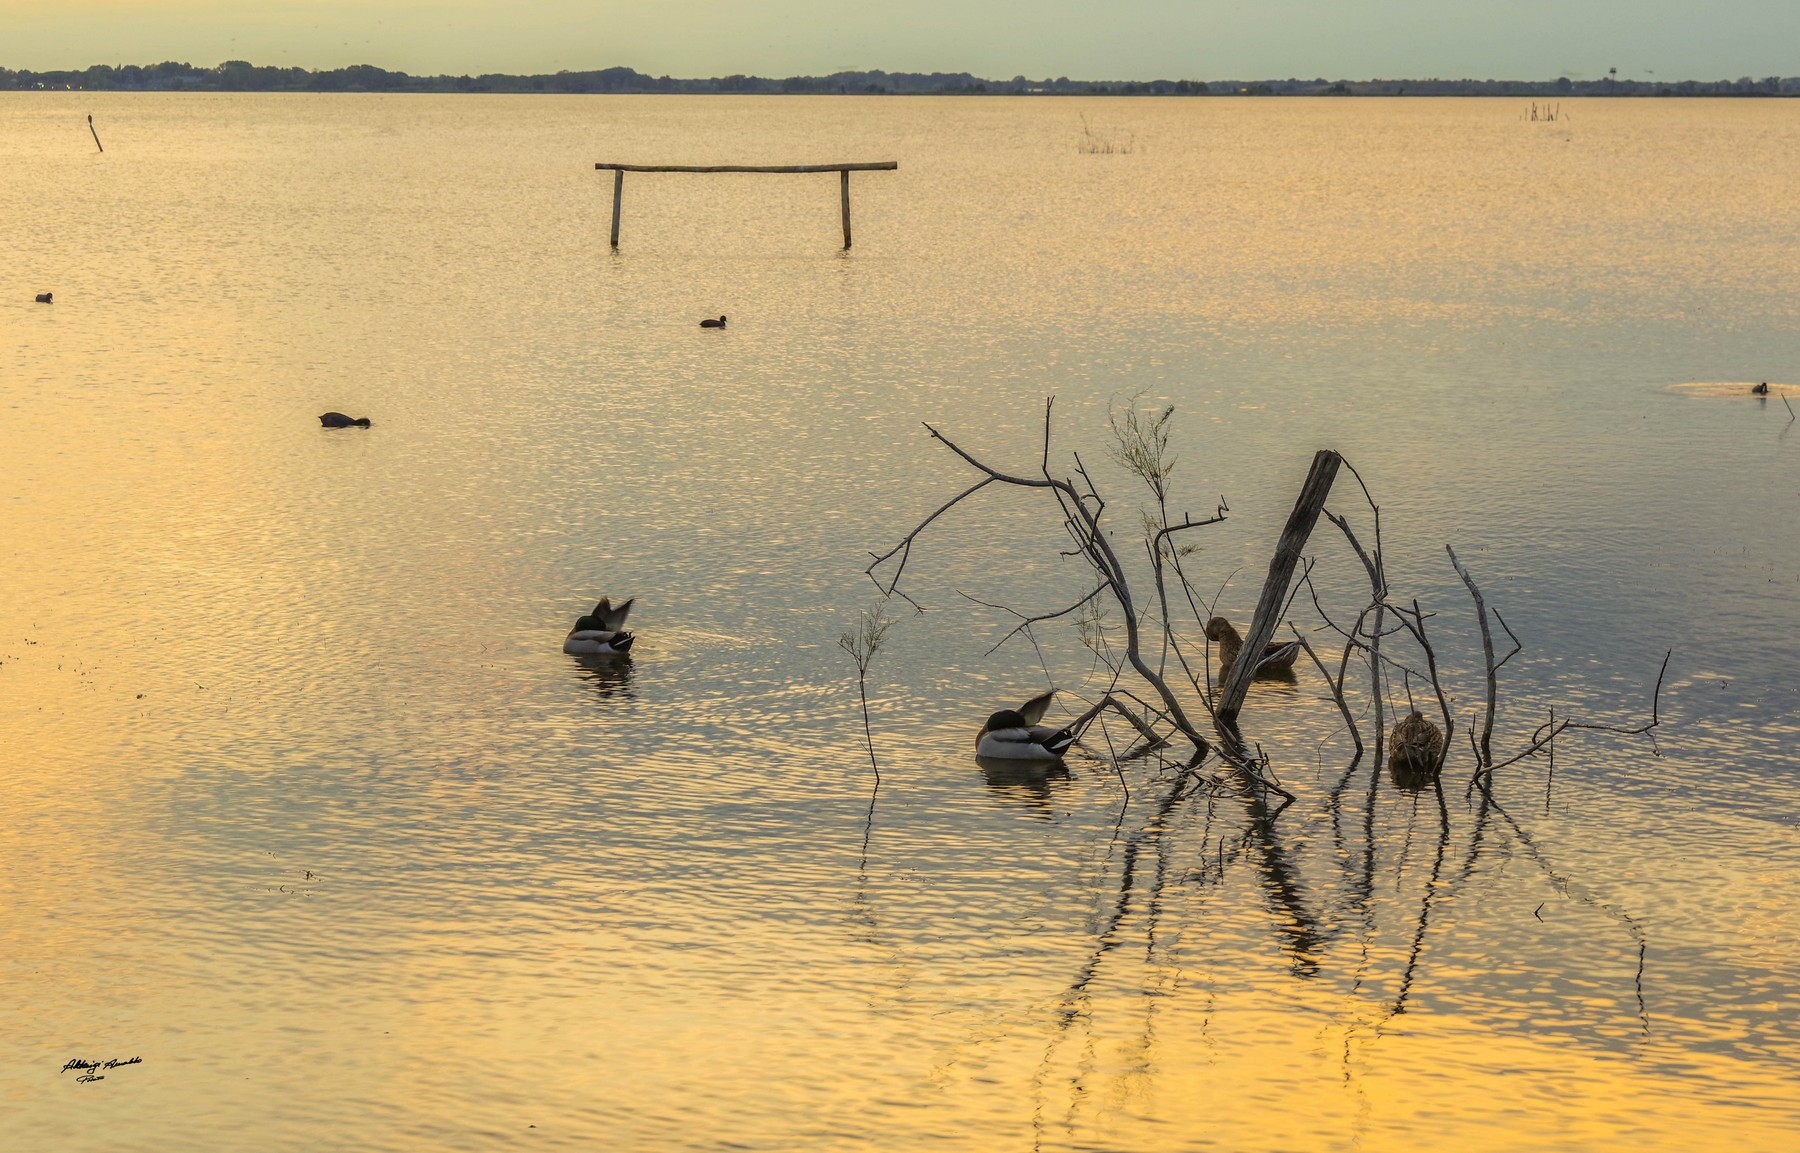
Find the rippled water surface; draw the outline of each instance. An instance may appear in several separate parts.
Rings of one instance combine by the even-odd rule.
[[[21,1150],[648,1149],[1791,1150],[1800,1131],[1800,752],[1800,438],[1788,407],[1800,381],[1800,109],[1791,102],[1585,101],[1544,125],[1510,101],[967,100],[7,94],[0,98],[0,537],[10,552],[0,580],[0,988],[0,1144]],[[1176,511],[1231,510],[1185,561],[1200,596],[1243,621],[1314,449],[1343,451],[1377,499],[1395,594],[1427,608],[1460,718],[1482,699],[1474,611],[1442,552],[1451,543],[1526,647],[1502,672],[1497,758],[1522,752],[1548,715],[1641,726],[1668,651],[1654,734],[1571,733],[1471,797],[1461,736],[1439,791],[1401,791],[1353,752],[1318,672],[1255,687],[1243,719],[1296,801],[1280,812],[1151,757],[1113,764],[1130,732],[1094,729],[1063,775],[988,774],[969,754],[986,713],[1055,686],[1066,717],[1107,683],[1068,617],[990,651],[1025,614],[1061,609],[1088,589],[1041,494],[988,490],[932,525],[912,552],[896,623],[868,676],[877,794],[843,632],[877,596],[862,568],[975,477],[921,422],[1003,469],[1034,471],[1052,394],[1056,470],[1087,464],[1123,555],[1140,558],[1139,493],[1108,457],[1108,412],[1173,403]],[[627,176],[620,251],[607,247],[611,180],[593,162],[786,164],[891,159],[899,171],[854,176],[855,248],[841,253],[835,176]],[[562,632],[600,594],[637,597],[633,660],[587,665],[558,651]],[[1323,521],[1308,550],[1326,611],[1355,615],[1361,567]],[[1369,533],[1371,516],[1347,473],[1331,502]],[[372,429],[321,430],[324,410],[372,416]],[[84,1083],[68,1062],[138,1059]]]

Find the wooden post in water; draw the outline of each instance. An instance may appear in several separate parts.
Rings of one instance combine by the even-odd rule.
[[[851,246],[852,241],[851,232],[850,199],[849,189],[850,173],[848,169],[840,171],[841,181],[841,203],[844,249],[848,250]]]
[[[87,121],[96,144],[98,150],[103,153],[104,149],[99,140],[93,121],[93,117],[90,113],[87,117]]]
[[[1259,602],[1243,645],[1223,685],[1215,713],[1222,735],[1234,740],[1237,719],[1260,656],[1273,636],[1300,555],[1318,518],[1342,461],[1337,452],[1319,449],[1277,546]]]
[[[898,169],[897,161],[882,162],[783,166],[749,166],[727,165],[710,166],[634,165],[610,163],[595,163],[596,170],[613,170],[615,175],[611,245],[616,249],[619,243],[623,173],[627,171],[663,173],[677,172],[694,173],[804,173],[839,172],[842,226],[845,250],[851,247],[849,176],[850,171],[890,171]]]
[[[615,177],[611,231],[611,247],[616,250],[619,243],[622,196],[622,189],[624,170],[615,170]]]

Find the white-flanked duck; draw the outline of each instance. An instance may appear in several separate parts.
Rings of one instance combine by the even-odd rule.
[[[1228,619],[1221,616],[1213,616],[1206,623],[1205,634],[1218,645],[1221,681],[1227,678],[1243,647],[1243,639]],[[1256,664],[1253,676],[1279,674],[1291,670],[1302,647],[1298,641],[1270,641]]]
[[[635,599],[628,599],[616,607],[612,606],[609,598],[603,597],[591,613],[579,617],[565,639],[562,651],[572,655],[620,656],[628,653],[636,637],[623,629]]]
[[[1076,735],[1072,728],[1053,728],[1040,723],[1055,694],[1054,689],[1031,699],[1015,709],[1003,709],[992,714],[976,737],[976,757],[1004,760],[1059,761],[1064,753],[1073,743]]]

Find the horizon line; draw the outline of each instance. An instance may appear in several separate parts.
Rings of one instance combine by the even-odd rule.
[[[1061,77],[1033,80],[1021,74],[1004,81],[964,72],[893,72],[877,69],[772,77],[740,73],[710,77],[654,76],[623,65],[545,73],[416,74],[362,63],[327,70],[229,60],[210,68],[167,59],[153,65],[95,64],[77,69],[9,69],[0,63],[0,90],[255,91],[500,92],[562,94],[778,94],[1206,96],[1229,95],[1411,96],[1444,95],[1539,96],[1619,95],[1800,96],[1800,77],[1671,80],[1618,77],[1614,69],[1602,78],[1498,79],[1429,77],[1353,79],[1322,78],[1090,80]]]

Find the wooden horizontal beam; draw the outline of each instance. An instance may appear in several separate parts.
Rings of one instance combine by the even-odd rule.
[[[882,162],[787,166],[745,166],[731,165],[709,166],[641,165],[607,163],[595,163],[596,170],[610,170],[618,172],[746,173],[807,173],[896,170],[898,166],[897,161]]]
[[[656,173],[662,172],[685,173],[839,173],[841,178],[841,210],[844,247],[847,251],[851,247],[852,237],[850,214],[849,175],[852,171],[889,171],[898,169],[897,161],[790,166],[745,166],[729,165],[711,166],[633,165],[601,162],[595,164],[596,170],[610,170],[615,173],[611,235],[611,245],[616,250],[619,245],[623,176],[625,172]]]

